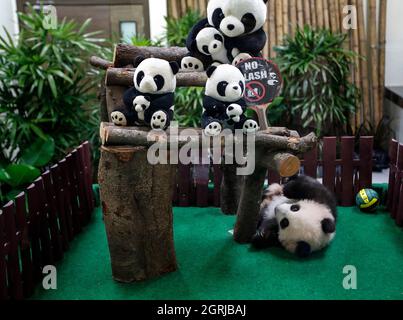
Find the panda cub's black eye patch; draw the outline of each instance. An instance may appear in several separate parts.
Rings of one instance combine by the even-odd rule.
[[[295,205],[297,204],[293,205],[290,207],[290,210],[293,212],[298,212],[300,209],[300,205]]]
[[[249,32],[253,31],[253,30],[256,26],[256,20],[253,14],[249,13],[247,13],[242,17],[241,21],[243,24],[245,28],[245,33],[249,33]]]
[[[226,89],[228,85],[228,82],[224,81],[223,81],[219,83],[218,83],[217,87],[217,91],[219,94],[219,95],[224,97],[226,94]]]
[[[222,20],[226,17],[225,16],[221,8],[216,8],[213,13],[212,18],[213,25],[217,28],[219,28],[220,25]]]
[[[160,75],[156,75],[154,78],[155,84],[156,82],[157,89],[158,91],[162,89],[165,83],[164,78]]]
[[[244,84],[241,80],[239,83],[242,93],[243,91],[244,93]]]
[[[145,75],[143,71],[140,71],[137,76],[136,81],[138,86],[140,86],[141,82],[143,79]]]
[[[207,54],[208,56],[210,54],[209,49],[207,45],[204,45],[202,48],[203,52]]]
[[[223,37],[221,35],[217,34],[214,35],[215,40],[217,40],[221,42],[223,42]]]
[[[283,218],[285,219],[281,220],[280,225],[281,229],[286,229],[289,225],[290,224],[288,219],[287,218]]]

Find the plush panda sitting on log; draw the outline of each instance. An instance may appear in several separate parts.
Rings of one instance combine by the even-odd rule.
[[[174,110],[174,94],[176,87],[176,75],[179,71],[179,65],[175,62],[168,62],[164,60],[152,58],[146,59],[141,57],[136,60],[135,65],[138,65],[134,75],[134,86],[125,92],[123,98],[124,106],[116,110],[111,113],[111,120],[115,125],[120,126],[146,125],[155,130],[164,130],[168,128],[173,118]]]
[[[245,80],[243,75],[239,69],[234,66],[227,64],[216,66],[211,66],[207,71],[208,79],[206,83],[205,94],[203,102],[204,111],[202,117],[202,127],[206,136],[216,136],[220,134],[224,128],[229,128],[233,130],[241,129],[247,134],[251,134],[256,133],[259,129],[258,123],[254,120],[250,119],[245,116],[245,112],[247,107],[243,97],[245,89]]]
[[[282,246],[288,251],[302,258],[307,257],[313,252],[318,251],[326,247],[333,240],[336,231],[337,205],[334,195],[324,186],[315,179],[305,176],[301,176],[293,178],[283,186],[276,184],[270,185],[263,197],[263,201],[261,207],[261,219],[256,233],[252,241],[252,245],[256,248],[261,249],[273,246]]]
[[[182,58],[181,67],[184,71],[205,71],[211,64],[228,63],[235,65],[242,61],[252,57],[260,56],[263,49],[266,44],[267,37],[263,29],[267,16],[267,5],[268,0],[210,0],[207,9],[207,18],[202,20],[194,26],[189,35],[187,41],[188,56]]]

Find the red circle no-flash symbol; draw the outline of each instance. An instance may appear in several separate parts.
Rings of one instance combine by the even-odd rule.
[[[260,101],[265,98],[266,94],[266,90],[265,86],[261,83],[257,81],[252,81],[246,84],[246,94],[245,98],[250,102],[258,103]]]

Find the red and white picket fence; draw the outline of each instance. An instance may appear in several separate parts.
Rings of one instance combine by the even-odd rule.
[[[42,268],[47,265],[52,265],[63,258],[64,252],[69,249],[69,244],[89,221],[94,208],[94,199],[92,189],[92,168],[89,142],[85,142],[57,164],[53,166],[28,187],[26,191],[17,196],[15,200],[8,203],[0,210],[0,300],[13,299],[22,299],[31,296],[37,283],[43,278]]]
[[[372,186],[373,150],[373,137],[360,137],[358,157],[354,156],[356,138],[351,136],[338,138],[334,137],[326,137],[309,152],[302,156],[302,171],[307,175],[318,178],[318,169],[323,169],[323,184],[335,193],[341,206],[351,206],[355,204],[355,195],[363,188],[368,188]],[[220,165],[208,165],[195,164],[183,165],[179,164],[178,168],[176,184],[174,188],[174,194],[173,201],[175,205],[182,207],[197,207],[220,206],[220,188],[222,177]],[[278,183],[281,179],[277,173],[270,171],[268,173],[268,183]]]

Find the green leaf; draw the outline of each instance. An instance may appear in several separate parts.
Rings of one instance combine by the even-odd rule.
[[[20,159],[20,163],[29,165],[37,167],[42,167],[49,163],[54,155],[55,151],[55,143],[52,137],[47,139],[48,140],[37,139],[31,146],[24,150]]]
[[[0,170],[0,182],[7,182],[10,178],[10,177],[6,170],[2,168]]]
[[[8,166],[5,170],[9,176],[9,178],[7,182],[11,187],[15,188],[31,183],[37,178],[40,176],[40,170],[32,166],[24,164],[13,164]]]
[[[47,78],[48,78],[48,82],[50,86],[53,96],[56,98],[58,97],[58,93],[55,81],[53,76],[49,74]]]

